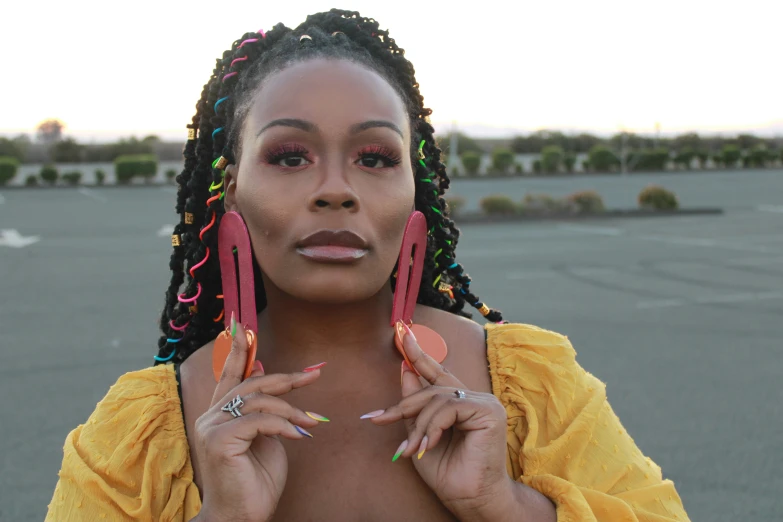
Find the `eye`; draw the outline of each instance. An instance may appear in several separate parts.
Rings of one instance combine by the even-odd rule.
[[[295,168],[304,166],[313,163],[307,158],[308,152],[302,145],[292,144],[283,144],[269,151],[266,155],[266,160],[268,164],[275,165],[286,168]]]
[[[357,163],[363,167],[373,169],[389,168],[400,164],[401,160],[398,154],[388,148],[383,146],[375,145],[361,150],[358,155]]]

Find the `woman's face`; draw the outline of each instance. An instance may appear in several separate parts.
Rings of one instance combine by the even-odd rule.
[[[226,208],[240,213],[247,224],[255,256],[265,276],[265,281],[291,296],[311,302],[342,303],[362,300],[376,294],[388,281],[398,255],[406,222],[414,207],[414,182],[411,162],[409,121],[402,99],[380,75],[349,61],[318,59],[295,64],[265,79],[250,109],[241,133],[241,152],[237,165],[227,168]]]

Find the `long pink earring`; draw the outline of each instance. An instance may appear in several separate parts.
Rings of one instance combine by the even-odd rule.
[[[224,301],[224,322],[226,329],[218,335],[213,348],[213,371],[216,382],[220,379],[227,357],[230,351],[233,337],[230,331],[232,313],[237,322],[245,326],[249,349],[244,376],[246,380],[251,374],[257,351],[257,320],[251,244],[246,226],[240,214],[230,210],[222,216],[218,234],[218,250],[221,272]]]
[[[448,352],[447,345],[441,336],[433,330],[421,325],[413,324],[412,319],[416,304],[423,272],[424,259],[427,243],[427,230],[426,219],[420,211],[414,211],[409,218],[405,229],[398,262],[398,271],[391,320],[391,326],[395,327],[395,346],[411,368],[415,370],[405,354],[402,341],[405,334],[405,329],[402,324],[409,326],[422,350],[440,363],[444,361]]]

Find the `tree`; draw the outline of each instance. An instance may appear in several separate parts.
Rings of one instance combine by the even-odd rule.
[[[503,173],[508,173],[514,162],[514,158],[513,154],[510,150],[503,148],[497,148],[492,151],[492,164],[493,170]]]
[[[736,166],[737,162],[741,159],[742,155],[740,148],[736,145],[727,144],[722,147],[721,155],[722,163],[727,167],[732,167]]]
[[[54,144],[51,150],[51,156],[54,161],[60,163],[77,163],[83,160],[83,146],[79,144],[72,138],[67,138]]]
[[[461,155],[466,152],[475,152],[481,154],[485,152],[480,145],[473,139],[461,133],[457,133],[457,153]],[[449,151],[449,147],[451,139],[451,133],[450,133],[438,138],[438,142],[439,146],[445,155],[447,155]]]
[[[481,159],[480,155],[476,152],[472,151],[466,151],[461,154],[462,163],[468,175],[473,176],[477,175],[480,165]]]
[[[701,150],[703,147],[702,139],[697,133],[688,133],[687,134],[677,135],[672,141],[672,148],[679,152],[688,149],[694,151]]]
[[[0,138],[0,157],[6,157],[15,158],[19,162],[24,161],[25,152],[21,145],[17,141],[6,138]]]
[[[562,147],[555,145],[551,145],[544,148],[541,153],[541,158],[542,170],[546,173],[556,173],[560,171],[561,164],[563,160],[564,153]]]
[[[619,166],[620,162],[619,160],[609,148],[601,145],[597,145],[592,148],[589,153],[589,162],[591,169],[599,172],[603,172],[611,170]]]
[[[57,119],[47,119],[39,124],[37,127],[37,134],[39,141],[49,145],[61,140],[63,129],[65,128],[65,124],[61,121]]]

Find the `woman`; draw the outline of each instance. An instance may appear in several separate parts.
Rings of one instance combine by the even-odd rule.
[[[248,34],[223,55],[204,89],[191,125],[177,202],[181,222],[175,228],[170,266],[173,274],[161,320],[162,335],[155,366],[120,377],[88,421],[67,436],[61,473],[47,520],[263,521],[268,520],[458,520],[482,521],[683,520],[688,519],[673,484],[635,446],[606,401],[604,385],[577,365],[573,348],[564,336],[526,325],[503,324],[501,314],[480,302],[456,257],[458,234],[442,199],[449,182],[410,62],[378,23],[352,12],[334,10],[311,16],[294,31],[279,24],[270,31]],[[252,245],[258,329],[250,334],[231,317],[231,334],[222,333],[225,311],[217,230],[227,211],[241,215]],[[425,215],[427,230],[424,269],[412,322],[438,332],[449,351],[442,363],[427,354],[405,323],[390,329],[400,249],[414,209]],[[465,303],[477,308],[492,324],[482,328],[463,311]]]

